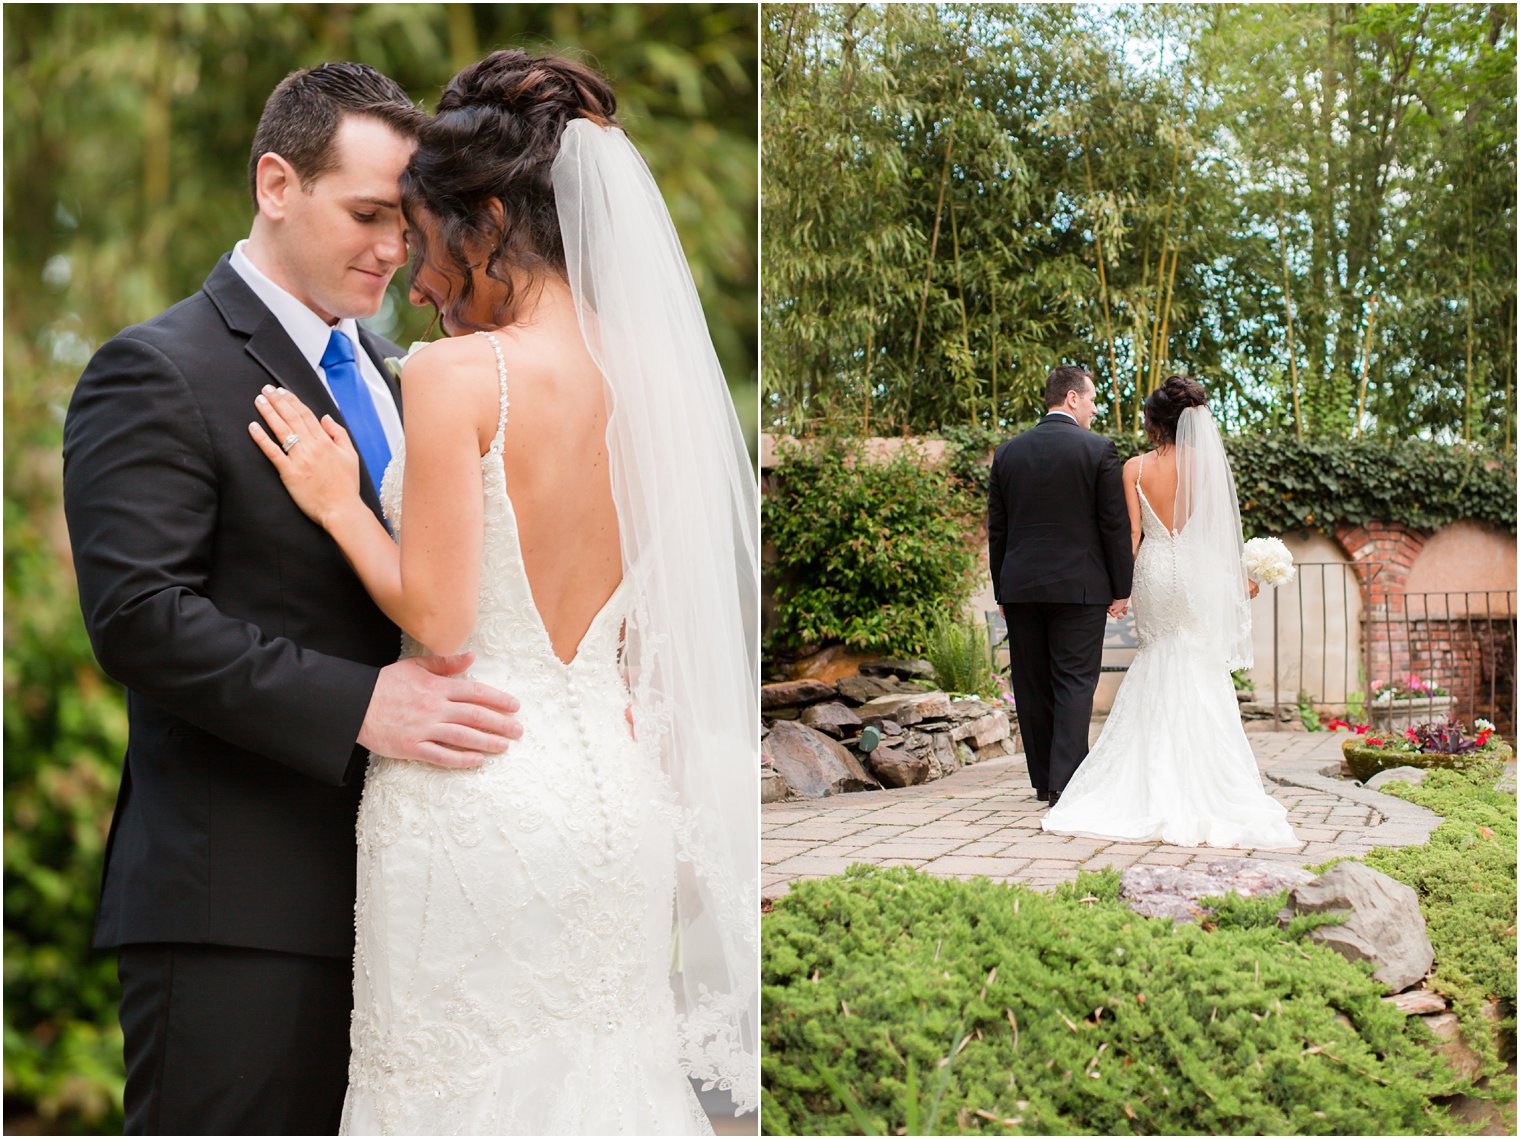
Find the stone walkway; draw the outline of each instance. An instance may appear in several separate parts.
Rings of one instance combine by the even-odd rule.
[[[1441,820],[1429,810],[1321,773],[1339,764],[1342,733],[1255,732],[1248,736],[1268,791],[1288,808],[1289,821],[1302,841],[1296,849],[1266,851],[1129,842],[1045,834],[1039,827],[1046,805],[1036,802],[1022,755],[983,762],[926,785],[769,804],[762,808],[762,897],[775,899],[785,893],[791,880],[837,875],[856,862],[919,868],[933,874],[962,878],[980,876],[1047,889],[1074,878],[1079,870],[1136,865],[1188,865],[1242,855],[1308,867],[1338,856],[1358,856],[1375,847],[1422,844]]]

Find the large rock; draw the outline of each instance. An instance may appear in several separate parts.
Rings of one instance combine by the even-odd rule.
[[[791,680],[811,679],[833,684],[846,677],[854,676],[862,662],[872,659],[870,655],[837,643],[795,661],[788,671]]]
[[[825,684],[820,680],[784,680],[779,684],[761,684],[760,689],[760,711],[773,712],[778,709],[792,709],[831,700],[837,695],[832,684]]]
[[[978,751],[994,743],[1010,738],[1012,733],[1007,717],[1000,712],[992,711],[976,719],[964,721],[953,728],[951,733],[952,739],[958,742],[965,741],[974,749]]]
[[[906,694],[921,694],[924,689],[889,676],[885,677],[863,676],[849,676],[838,681],[836,686],[840,695],[853,704],[863,704],[880,696]]]
[[[928,781],[931,777],[931,765],[927,758],[893,746],[880,746],[869,754],[866,761],[872,772],[884,787],[898,788],[920,784]]]
[[[761,689],[761,711],[768,712],[779,709],[800,707],[831,699],[837,695],[833,686],[814,680],[794,680],[765,685]]]
[[[926,660],[880,660],[861,663],[858,670],[862,676],[875,677],[891,676],[904,680],[937,680],[936,673],[932,664]]]
[[[834,738],[839,739],[847,735],[858,735],[862,724],[861,719],[852,710],[842,703],[835,701],[808,706],[803,710],[799,718],[801,723],[814,728]]]
[[[820,732],[794,721],[776,721],[762,745],[762,751],[770,757],[771,764],[794,794],[807,798],[814,798],[851,791],[874,789],[879,785],[849,749]]]
[[[1014,739],[1010,736],[1004,739],[996,740],[988,744],[974,749],[970,762],[978,762],[1017,754],[1017,747]]]
[[[1416,785],[1422,782],[1430,772],[1426,769],[1409,766],[1400,766],[1379,771],[1366,781],[1365,788],[1372,790],[1380,790],[1385,784],[1395,781],[1401,781]]]
[[[1189,867],[1142,865],[1126,868],[1121,875],[1120,897],[1134,912],[1150,917],[1165,917],[1184,922],[1193,921],[1207,913],[1207,908],[1199,905],[1199,899],[1233,893],[1250,898],[1274,893],[1312,879],[1310,872],[1287,864],[1247,858],[1221,858],[1200,866]]]
[[[976,719],[991,713],[1000,711],[999,706],[976,698],[951,699],[949,718],[954,722],[959,722]]]
[[[948,697],[941,692],[910,695],[883,696],[870,700],[856,710],[863,722],[868,723],[877,720],[892,719],[905,726],[928,720],[944,720],[950,715],[950,703]]]
[[[954,743],[947,725],[939,724],[923,729],[911,728],[906,731],[903,746],[915,754],[923,756],[930,766],[929,779],[938,779],[950,774],[972,761],[972,752],[968,746]]]
[[[1344,924],[1320,926],[1308,935],[1352,961],[1368,960],[1375,965],[1374,977],[1392,992],[1401,992],[1422,980],[1433,963],[1433,951],[1419,907],[1417,894],[1412,888],[1361,863],[1350,861],[1337,864],[1331,870],[1294,890],[1278,919],[1286,923],[1294,914],[1331,912],[1347,914]]]

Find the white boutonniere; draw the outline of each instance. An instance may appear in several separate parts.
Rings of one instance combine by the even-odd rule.
[[[399,357],[386,357],[384,362],[394,379],[399,383],[406,362],[417,352],[432,342],[422,341],[413,341],[404,355]]]

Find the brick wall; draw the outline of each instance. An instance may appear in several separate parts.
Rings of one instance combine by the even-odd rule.
[[[1494,595],[1485,593],[1407,593],[1406,586],[1413,566],[1430,535],[1397,522],[1370,522],[1363,525],[1339,525],[1335,536],[1357,569],[1363,604],[1363,639],[1369,680],[1395,681],[1413,673],[1446,689],[1456,697],[1456,714],[1470,721],[1475,716],[1494,717],[1502,726],[1514,726],[1514,655],[1513,616],[1504,602],[1491,611]]]

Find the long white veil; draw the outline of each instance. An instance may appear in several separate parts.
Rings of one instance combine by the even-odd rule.
[[[1209,650],[1231,670],[1250,667],[1253,659],[1250,611],[1238,502],[1233,477],[1215,421],[1206,405],[1184,409],[1176,427],[1176,458],[1178,479],[1174,526],[1178,533],[1178,546],[1192,601],[1192,610]]]
[[[681,1020],[681,1062],[690,1075],[731,1093],[737,1114],[758,1103],[758,520],[756,485],[738,422],[673,223],[646,165],[622,131],[577,118],[564,129],[552,176],[569,280],[585,340],[606,379],[610,411],[607,437],[622,546],[625,587],[633,598],[623,646],[639,744],[656,750],[679,798],[680,816],[672,980]]]

